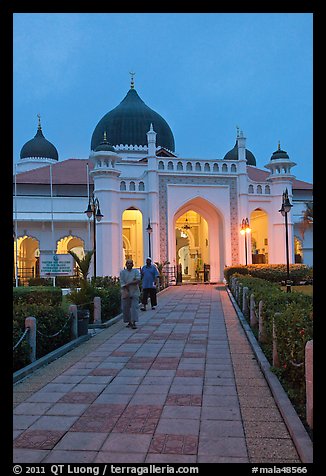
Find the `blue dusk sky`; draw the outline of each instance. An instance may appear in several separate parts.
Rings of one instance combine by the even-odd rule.
[[[238,126],[247,139],[247,148],[255,155],[258,167],[263,169],[280,142],[281,147],[297,165],[291,170],[298,179],[313,182],[313,13],[14,13],[13,59],[14,115],[14,162],[18,161],[22,146],[36,134],[39,112],[45,137],[56,146],[60,160],[89,157],[92,132],[101,118],[120,103],[130,88],[130,72],[135,71],[135,88],[144,102],[168,121],[174,135],[177,153],[180,157],[220,159],[234,146]]]

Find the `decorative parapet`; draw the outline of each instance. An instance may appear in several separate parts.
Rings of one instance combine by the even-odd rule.
[[[230,174],[239,173],[241,166],[242,162],[236,161],[211,160],[199,159],[173,159],[172,161],[170,157],[165,158],[157,157],[157,169],[160,171],[165,171],[169,172],[171,171],[183,173],[194,173],[215,174]]]

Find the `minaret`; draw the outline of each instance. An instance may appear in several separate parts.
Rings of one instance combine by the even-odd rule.
[[[156,157],[156,138],[157,134],[154,130],[153,128],[153,124],[151,122],[150,126],[150,130],[147,132],[148,150],[148,157]]]
[[[265,167],[270,170],[270,174],[266,180],[271,184],[271,210],[275,211],[270,214],[269,221],[270,230],[269,237],[269,254],[270,262],[275,263],[286,263],[285,246],[285,234],[284,217],[277,211],[281,208],[283,194],[286,190],[292,203],[292,184],[295,177],[291,172],[291,168],[297,164],[291,161],[287,152],[281,149],[279,141],[277,149],[272,155],[270,161]],[[290,256],[290,263],[294,263],[293,236],[293,229],[292,214],[291,211],[288,215],[289,246]],[[284,245],[280,246],[280,243],[284,243]]]
[[[121,172],[115,168],[115,164],[119,157],[114,148],[108,141],[106,132],[104,132],[102,141],[90,155],[90,159],[94,164],[94,169],[89,173],[92,175],[94,183],[94,195],[99,201],[101,210],[103,217],[101,221],[96,224],[96,245],[98,252],[96,256],[102,258],[97,261],[97,272],[98,276],[118,276],[122,259],[118,251],[121,247],[121,218],[119,209],[116,205],[119,201],[119,186],[120,182],[119,177]],[[117,250],[114,254],[111,250]]]
[[[276,181],[275,180],[281,181],[288,180],[293,181],[294,177],[291,172],[291,168],[297,164],[292,162],[289,157],[286,151],[282,150],[280,146],[280,141],[278,141],[278,147],[276,151],[272,155],[269,163],[264,166],[270,170],[270,175],[268,178],[268,180]]]

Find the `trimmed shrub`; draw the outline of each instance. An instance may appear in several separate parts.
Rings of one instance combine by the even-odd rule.
[[[109,279],[101,278],[103,279],[102,283],[106,286],[99,288],[85,282],[83,286],[80,290],[73,290],[66,298],[68,301],[78,306],[79,309],[88,309],[90,312],[90,323],[94,323],[94,297],[99,296],[101,299],[101,307],[102,321],[104,322],[114,317],[120,313],[121,298],[120,293],[120,285],[118,280],[107,278]]]
[[[34,286],[32,287],[21,287],[13,288],[13,302],[19,304],[17,303],[34,304],[46,304],[54,306],[60,305],[62,301],[62,292],[61,288],[57,287],[49,286]]]
[[[246,276],[236,273],[234,275],[242,285],[248,287],[249,294],[254,293],[256,305],[263,300],[263,306],[262,310],[265,323],[265,329],[267,336],[267,342],[260,345],[272,366],[272,324],[275,313],[280,313],[275,322],[276,327],[277,345],[280,364],[280,368],[273,369],[282,383],[298,413],[303,420],[305,419],[305,370],[304,366],[305,346],[307,341],[313,339],[313,300],[311,296],[300,293],[287,293],[281,290],[278,285],[256,277]]]
[[[280,283],[287,279],[287,266],[284,264],[251,264],[246,266],[242,265],[226,267],[224,270],[224,276],[228,284],[233,273],[238,273],[244,275],[250,274],[252,277],[264,279],[270,282]],[[302,264],[291,264],[289,268],[290,274],[289,272],[290,279],[294,285],[305,281],[311,282],[313,278],[313,268]]]
[[[37,321],[37,332],[36,355],[37,359],[45,355],[70,341],[70,319],[67,313],[66,314],[60,305],[55,305],[44,303],[37,303],[15,302],[13,308],[13,347],[17,342],[25,330],[25,318],[30,317],[35,317]],[[25,338],[13,353],[13,366],[15,371],[30,363],[29,360],[29,346]]]

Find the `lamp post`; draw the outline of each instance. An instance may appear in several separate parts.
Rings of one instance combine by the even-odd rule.
[[[280,210],[278,211],[285,217],[286,239],[286,253],[287,273],[286,288],[286,292],[291,292],[291,286],[289,276],[290,275],[289,268],[289,254],[288,233],[288,218],[287,216],[290,211],[292,206],[293,206],[290,202],[288,195],[288,190],[286,189],[284,193],[283,191],[282,198],[282,205]]]
[[[146,229],[146,230],[148,234],[149,251],[149,253],[148,255],[151,259],[151,234],[153,230],[150,223],[150,217],[148,220],[148,225]]]
[[[242,219],[240,231],[241,236],[242,235],[244,235],[245,239],[245,261],[246,267],[248,263],[247,254],[247,233],[248,235],[251,231],[248,218],[244,218],[246,219]]]
[[[91,196],[90,196],[87,210],[83,213],[86,213],[89,219],[93,216],[93,240],[94,262],[94,283],[95,285],[96,277],[96,221],[100,222],[103,216],[102,213],[101,215],[99,200],[94,196],[93,192]]]

